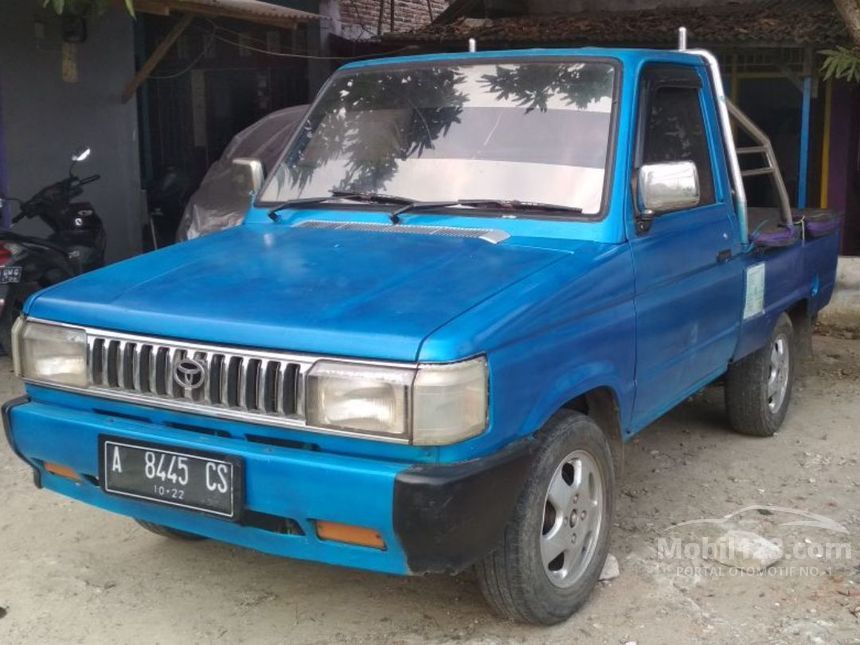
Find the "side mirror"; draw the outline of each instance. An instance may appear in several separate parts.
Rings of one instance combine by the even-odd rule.
[[[700,193],[697,169],[695,163],[688,161],[646,164],[638,170],[638,194],[640,206],[643,210],[643,214],[648,216],[664,212],[697,206],[700,201]]]
[[[72,156],[70,160],[74,163],[82,162],[86,160],[91,154],[91,148],[87,147],[78,149]]]
[[[232,178],[233,184],[237,192],[245,195],[258,193],[264,181],[264,171],[263,166],[260,160],[252,158],[237,158],[232,161]]]

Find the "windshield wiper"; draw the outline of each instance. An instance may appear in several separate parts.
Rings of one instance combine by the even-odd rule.
[[[331,190],[329,196],[293,199],[278,204],[269,211],[268,216],[274,221],[279,221],[277,211],[293,206],[323,203],[334,198],[385,205],[400,206],[387,214],[393,224],[399,224],[401,215],[410,212],[455,206],[509,210],[560,212],[579,215],[583,212],[581,208],[563,205],[528,201],[493,199],[465,199],[446,201],[422,201],[396,195],[390,195],[382,193],[338,190]]]
[[[353,193],[346,191],[336,191],[332,190],[332,196],[359,201],[364,201],[372,203],[399,205],[400,207],[388,214],[389,218],[393,224],[400,224],[400,215],[409,212],[458,205],[458,201],[422,201],[400,196],[369,192],[359,192]]]
[[[462,199],[455,202],[458,205],[476,208],[488,208],[508,210],[542,211],[551,212],[562,212],[570,214],[582,214],[583,210],[578,207],[548,203],[514,200],[490,199]]]
[[[391,196],[375,193],[336,190],[332,189],[329,196],[324,196],[292,199],[279,203],[268,211],[268,217],[274,221],[279,221],[278,211],[294,206],[319,204],[330,200],[336,198],[387,204],[405,205],[413,203],[412,200],[395,196]]]
[[[425,202],[395,195],[389,195],[381,193],[338,190],[331,190],[329,196],[293,199],[278,204],[269,211],[268,216],[274,221],[279,221],[278,211],[293,206],[323,203],[334,198],[378,204],[400,206],[388,215],[393,225],[400,223],[400,215],[413,210],[429,209],[447,206],[458,205],[457,201],[433,202]]]
[[[270,219],[275,222],[281,221],[277,211],[294,206],[315,204],[324,202],[330,200],[333,196],[325,196],[321,197],[298,198],[284,201],[279,203],[270,209],[267,214]]]

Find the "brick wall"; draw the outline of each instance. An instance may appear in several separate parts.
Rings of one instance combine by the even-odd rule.
[[[366,38],[378,34],[380,4],[383,4],[383,20],[382,33],[391,31],[391,10],[392,0],[341,0],[339,10],[343,36],[354,38]],[[448,6],[448,0],[429,0],[429,9],[427,0],[394,0],[394,31],[406,31],[423,26],[431,22],[430,8],[434,19]]]

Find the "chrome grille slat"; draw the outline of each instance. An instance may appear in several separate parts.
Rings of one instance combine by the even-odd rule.
[[[141,380],[141,348],[140,344],[134,344],[133,347],[134,347],[132,355],[132,386],[134,390],[138,392],[142,391]]]
[[[89,383],[101,383],[102,358],[104,341],[99,338],[88,338],[87,358],[89,369]]]
[[[268,412],[266,402],[266,389],[267,375],[270,362],[269,360],[261,360],[258,364],[257,368],[256,383],[256,396],[255,407],[256,411],[264,413]]]
[[[276,371],[275,380],[275,412],[279,414],[284,414],[284,393],[285,383],[289,369],[289,364],[281,364]]]
[[[105,373],[106,385],[109,387],[116,387],[118,379],[117,368],[117,358],[119,351],[120,341],[112,340],[107,345],[107,349],[105,363]]]
[[[212,403],[211,391],[212,381],[212,370],[215,354],[211,352],[206,352],[203,361],[206,367],[206,374],[203,388],[203,402],[207,405]]]
[[[148,376],[149,380],[148,384],[150,393],[157,394],[157,372],[158,348],[151,346],[148,356],[149,356],[149,363],[148,361],[149,372]]]
[[[235,414],[240,413],[251,422],[256,418],[268,424],[294,425],[303,421],[303,414],[299,405],[302,380],[314,361],[298,356],[287,356],[274,352],[222,348],[194,343],[144,337],[91,330],[87,339],[88,377],[91,391],[118,396],[133,395],[136,401],[215,415],[219,409]],[[177,363],[186,358],[193,359],[206,368],[202,384],[193,388],[183,388],[173,378]]]
[[[220,404],[226,407],[229,407],[229,369],[232,357],[225,355],[222,359],[220,373]]]
[[[305,380],[299,377],[298,372],[296,372],[296,377],[294,380],[292,387],[292,405],[295,409],[304,410]]]
[[[115,365],[117,386],[121,389],[127,389],[125,363],[125,353],[127,345],[127,341],[121,340],[118,343],[114,360]]]
[[[238,359],[238,373],[237,396],[238,407],[243,410],[247,410],[247,369],[246,360],[240,356]]]
[[[172,377],[175,367],[176,355],[179,350],[175,347],[169,347],[165,361],[164,384],[165,394],[175,398],[181,398],[176,396],[176,390],[175,383]]]

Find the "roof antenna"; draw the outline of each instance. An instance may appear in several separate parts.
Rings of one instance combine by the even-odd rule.
[[[686,27],[681,26],[678,30],[678,51],[687,51],[687,31]]]
[[[469,38],[468,43],[468,51],[471,53],[476,53],[477,51],[477,43],[475,38]]]

